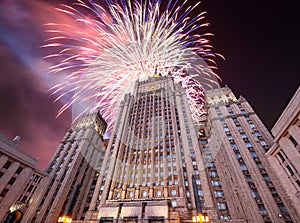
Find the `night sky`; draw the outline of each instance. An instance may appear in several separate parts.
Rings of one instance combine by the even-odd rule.
[[[218,66],[217,74],[223,79],[222,85],[228,85],[237,96],[242,95],[248,100],[267,127],[270,130],[295,92],[300,83],[298,70],[299,48],[299,23],[297,2],[269,0],[260,1],[220,0],[203,0],[196,10],[198,12],[207,11],[205,21],[211,24],[204,32],[210,32],[215,35],[210,39],[215,51],[222,54],[226,59],[216,59]],[[0,134],[12,139],[15,135],[21,135],[20,149],[37,158],[39,168],[45,168],[71,123],[71,112],[65,112],[62,116],[55,118],[62,102],[53,103],[54,97],[50,95],[48,88],[59,80],[48,75],[46,70],[49,65],[42,57],[48,54],[45,49],[40,48],[46,38],[44,24],[49,22],[72,23],[69,19],[55,12],[54,7],[60,3],[73,1],[3,0],[0,3],[0,103],[1,107],[0,124]]]

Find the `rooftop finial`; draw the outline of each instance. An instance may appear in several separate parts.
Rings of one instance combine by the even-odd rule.
[[[21,137],[21,136],[17,135],[18,136],[14,136],[16,137],[12,140],[16,143],[18,143],[20,141]]]

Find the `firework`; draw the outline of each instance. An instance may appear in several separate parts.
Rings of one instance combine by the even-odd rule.
[[[142,79],[153,75],[156,69],[163,76],[170,74],[174,77],[175,82],[179,83],[186,90],[194,120],[199,121],[204,114],[203,89],[217,84],[217,76],[213,71],[215,55],[206,37],[212,34],[207,33],[199,34],[199,30],[209,24],[205,23],[199,24],[204,17],[204,12],[190,19],[189,15],[199,5],[187,6],[185,2],[179,6],[171,1],[165,6],[161,6],[162,2],[157,0],[140,2],[136,1],[128,1],[119,3],[108,1],[108,11],[100,5],[90,0],[86,2],[79,0],[71,6],[63,5],[57,10],[71,17],[82,29],[73,30],[68,25],[56,24],[47,24],[47,31],[53,33],[53,37],[49,38],[43,47],[53,47],[57,52],[46,57],[60,61],[51,67],[50,71],[56,74],[67,73],[66,80],[52,88],[54,94],[58,94],[57,101],[67,95],[72,95],[66,104],[60,109],[59,114],[79,102],[85,105],[80,113],[100,109],[100,113],[108,123],[108,130],[111,131],[113,124],[115,112],[125,88],[138,79]],[[196,76],[201,77],[199,82]],[[209,67],[206,62],[213,65]]]

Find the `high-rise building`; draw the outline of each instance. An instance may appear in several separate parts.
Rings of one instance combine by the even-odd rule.
[[[237,99],[229,88],[225,87],[206,92],[206,100],[208,108],[208,123],[211,130],[208,142],[220,181],[226,200],[226,208],[224,204],[224,209],[228,209],[232,220],[237,219],[242,219],[246,222],[300,222],[299,216],[295,210],[296,207],[290,204],[288,199],[286,199],[285,192],[280,184],[280,180],[273,172],[266,158],[265,154],[270,148],[273,143],[273,138],[250,105],[243,97]],[[214,194],[216,194],[217,188],[213,187]],[[217,201],[217,206],[220,211],[222,210]]]
[[[274,126],[271,131],[274,136],[274,143],[270,149],[267,154],[269,162],[273,168],[277,175],[278,179],[280,179],[282,185],[287,193],[286,195],[289,201],[289,204],[295,206],[300,217],[300,148],[300,86],[295,94],[278,120]]]
[[[103,222],[130,221],[139,222],[145,221],[156,222],[189,222],[199,215],[208,215],[212,222],[224,222],[229,220],[233,222],[300,222],[299,217],[295,211],[295,207],[289,204],[284,195],[284,191],[280,186],[266,159],[265,154],[272,144],[272,137],[249,104],[242,96],[238,100],[228,87],[206,91],[207,119],[199,123],[194,122],[190,113],[186,92],[169,77],[154,77],[144,81],[137,81],[133,94],[127,94],[121,104],[115,127],[108,144],[107,151],[103,161],[105,165],[101,169],[89,212],[86,216],[87,222],[95,222],[99,219]]]
[[[23,222],[35,222],[50,223],[57,222],[60,217],[68,217],[74,219],[83,220],[86,212],[88,211],[97,180],[104,152],[103,150],[103,136],[107,126],[105,122],[98,113],[83,115],[78,123],[75,124],[70,128],[61,142],[53,158],[46,169],[50,177],[45,178],[37,189],[32,203],[24,215]]]
[[[206,116],[198,122],[194,120],[190,111],[190,105],[184,89],[168,77],[150,77],[146,80],[136,82],[133,92],[126,93],[120,105],[114,128],[106,145],[102,143],[106,125],[99,114],[84,116],[79,123],[70,129],[61,143],[47,170],[50,176],[39,190],[29,210],[24,215],[25,222],[52,222],[63,221],[62,216],[71,217],[73,223],[123,222],[197,222],[209,218],[211,222],[234,222],[293,223],[300,222],[295,206],[289,202],[277,176],[273,172],[265,155],[273,142],[273,138],[244,97],[237,98],[228,87],[214,89],[206,91]]]
[[[26,212],[27,208],[31,205],[32,201],[32,197],[34,192],[42,180],[47,174],[36,167],[36,160],[30,156],[19,150],[18,145],[18,141],[20,140],[20,136],[16,136],[14,140],[11,140],[1,135],[0,136],[0,222],[4,222],[5,219],[10,219],[14,218],[16,220],[22,217],[23,212]],[[14,211],[20,211],[18,216],[14,216]]]

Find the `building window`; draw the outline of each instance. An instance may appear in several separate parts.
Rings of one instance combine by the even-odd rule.
[[[256,127],[254,124],[250,124],[250,126],[252,129]]]
[[[172,207],[177,207],[177,201],[176,200],[172,200],[171,203]]]
[[[238,123],[238,122],[237,118],[234,118],[232,119],[234,123]]]
[[[244,133],[242,133],[240,134],[243,139],[247,138],[246,134]]]
[[[288,214],[288,212],[283,204],[278,204],[278,206],[282,214]]]
[[[210,181],[212,182],[212,186],[220,186],[221,185],[220,182],[221,181],[215,180]]]
[[[34,187],[33,185],[30,185],[27,191],[29,192],[33,192],[32,191]]]
[[[7,193],[9,190],[6,188],[4,188],[1,193],[0,196],[4,197]]]
[[[268,175],[266,174],[264,174],[262,175],[266,183],[267,182],[271,182],[271,181]]]
[[[143,190],[145,191],[142,191],[142,197],[147,197],[147,191]]]
[[[203,196],[203,192],[202,189],[198,189],[198,196],[202,197]]]
[[[220,190],[218,190],[214,191],[215,198],[216,197],[223,197],[224,196],[224,192]]]
[[[251,192],[253,198],[259,198],[259,194],[257,190],[256,189],[252,189]]]
[[[171,192],[171,196],[176,196],[177,195],[177,191],[174,189],[172,189]]]
[[[212,162],[208,162],[207,165],[207,167],[214,167],[214,163]]]
[[[299,188],[300,188],[300,181],[298,180],[295,181]]]
[[[267,143],[263,140],[261,140],[260,143],[262,146],[267,146]]]
[[[204,155],[205,159],[206,160],[211,160],[212,158],[212,154],[206,154]]]
[[[21,201],[23,203],[28,203],[26,202],[28,198],[28,196],[24,196]]]
[[[235,152],[235,155],[237,159],[240,159],[241,158],[241,154],[239,152]]]
[[[236,150],[237,149],[237,145],[235,143],[231,143],[231,146],[233,150]]]
[[[116,192],[115,197],[117,199],[119,199],[121,194],[120,192]]]
[[[290,135],[289,139],[293,144],[295,147],[298,145],[297,141],[291,136]]]
[[[257,154],[253,151],[250,152],[252,157],[255,158],[257,157]]]
[[[129,198],[133,198],[134,194],[134,192],[133,191],[129,191]]]
[[[294,174],[294,172],[288,164],[286,167],[288,170],[291,176],[295,175]]]
[[[211,177],[217,177],[217,172],[215,171],[210,171],[209,174]]]
[[[247,168],[245,164],[244,163],[240,163],[240,167],[242,171],[248,170],[247,169]]]
[[[282,152],[278,152],[278,154],[277,154],[281,161],[283,163],[285,160],[284,156],[280,153]]]
[[[14,177],[13,177],[9,180],[8,184],[11,185],[15,182],[16,178]]]
[[[17,171],[15,172],[18,174],[20,174],[23,169],[22,167],[18,167]]]
[[[258,205],[261,215],[266,216],[267,214],[267,212],[264,206],[265,205],[259,204],[261,205]]]
[[[258,162],[256,163],[258,168],[261,169],[263,169],[264,168],[261,162]]]
[[[231,134],[227,135],[228,140],[233,140],[233,138]]]
[[[220,219],[226,220],[230,220],[230,215],[220,215]]]
[[[219,210],[223,210],[227,209],[227,206],[225,202],[217,202],[217,206]]]
[[[7,161],[4,165],[3,168],[8,169],[12,163],[11,161]]]
[[[196,178],[198,179],[195,179],[196,185],[201,185],[201,183],[200,179]]]
[[[162,191],[160,190],[156,190],[156,195],[157,197],[161,197],[162,195]]]
[[[247,148],[251,148],[252,147],[251,143],[247,141],[248,142],[245,142]]]
[[[261,136],[260,132],[256,131],[254,132],[257,137],[260,137]]]

